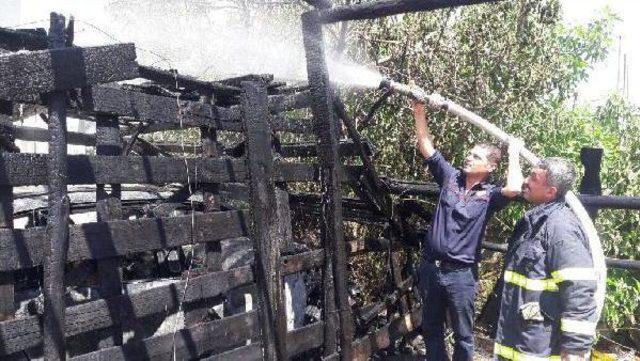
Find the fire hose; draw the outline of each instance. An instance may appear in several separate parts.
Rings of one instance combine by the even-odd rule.
[[[380,89],[387,89],[425,103],[433,108],[446,111],[469,123],[473,124],[507,145],[512,137],[507,133],[487,120],[452,101],[443,98],[436,94],[428,94],[420,88],[399,83],[385,78],[380,83]],[[575,214],[582,226],[586,234],[590,249],[596,277],[597,286],[595,294],[598,318],[600,317],[604,304],[606,284],[606,269],[605,258],[600,240],[594,225],[591,219],[582,204],[574,193],[570,191],[565,196],[566,202]],[[520,151],[520,156],[534,166],[539,163],[539,157],[523,147]]]

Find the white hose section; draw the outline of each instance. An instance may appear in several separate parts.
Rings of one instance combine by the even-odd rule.
[[[596,275],[597,286],[595,296],[597,308],[596,311],[599,320],[604,305],[606,285],[607,267],[606,269],[605,258],[600,240],[594,225],[590,217],[580,201],[573,192],[569,191],[565,197],[566,201],[577,217],[586,233],[591,252],[594,268]],[[444,99],[436,94],[431,94],[423,97],[429,105],[437,109],[443,109],[467,122],[471,123],[503,142],[508,143],[511,136],[496,126],[480,116],[449,100]],[[530,151],[523,148],[519,154],[532,165],[536,165],[540,159]]]

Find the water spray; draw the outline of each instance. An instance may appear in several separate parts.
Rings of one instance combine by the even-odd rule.
[[[384,78],[380,81],[379,88],[384,89],[407,96],[413,99],[424,103],[436,110],[443,110],[457,116],[463,120],[477,126],[502,142],[508,144],[512,137],[507,133],[487,120],[452,101],[443,98],[437,94],[429,94],[421,88],[396,82],[388,78]],[[576,215],[586,233],[590,248],[598,285],[596,293],[597,312],[599,317],[603,309],[606,284],[606,268],[605,259],[600,240],[592,220],[575,194],[571,191],[566,194],[565,199],[567,203]],[[533,165],[538,164],[539,158],[529,150],[522,148],[519,155]]]

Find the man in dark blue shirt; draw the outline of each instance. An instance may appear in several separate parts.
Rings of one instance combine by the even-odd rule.
[[[472,360],[474,347],[473,332],[474,304],[477,280],[477,266],[480,256],[480,245],[489,219],[497,211],[505,207],[511,198],[519,194],[523,181],[518,162],[519,151],[522,144],[520,140],[510,140],[507,186],[501,187],[486,182],[489,176],[496,168],[501,157],[501,150],[492,144],[478,144],[472,148],[461,170],[454,168],[434,147],[432,137],[428,130],[424,103],[414,102],[412,106],[414,114],[418,148],[425,159],[425,163],[441,189],[432,225],[423,244],[423,257],[420,272],[420,289],[423,300],[423,319],[422,324],[427,350],[427,360],[448,360],[444,342],[445,314],[449,312],[455,342],[453,360]]]

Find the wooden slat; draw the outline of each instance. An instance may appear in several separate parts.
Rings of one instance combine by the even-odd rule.
[[[324,322],[317,322],[289,332],[287,336],[287,351],[288,357],[292,357],[309,350],[320,347],[324,344]]]
[[[70,226],[68,261],[115,257],[142,251],[167,248],[194,243],[204,243],[248,235],[246,214],[240,210],[199,214],[195,215],[195,225],[192,232],[190,216],[115,221],[83,224]],[[41,265],[44,255],[44,243],[46,235],[46,226],[20,230],[0,230],[0,271],[13,270]]]
[[[201,102],[181,100],[179,108],[177,98],[147,94],[136,91],[123,89],[116,85],[99,85],[91,88],[89,105],[91,111],[121,116],[133,117],[137,120],[159,123],[167,123],[179,125],[181,121],[184,126],[199,126],[212,123],[213,119],[226,119],[230,117],[226,109],[212,106]]]
[[[12,126],[2,125],[4,129],[12,131],[16,139],[27,141],[49,142],[50,137],[48,129],[34,127]],[[74,132],[67,132],[67,143],[69,144],[91,146],[95,146],[96,138],[94,134],[89,134]]]
[[[134,44],[118,44],[106,46],[81,48],[79,47],[7,54],[0,56],[0,98],[9,99],[32,96],[34,94],[85,87],[89,85],[131,79],[138,76],[135,48]]]
[[[235,349],[225,352],[207,357],[202,359],[201,361],[258,361],[263,359],[262,342],[257,342],[246,346],[239,347]]]
[[[240,131],[242,125],[240,121],[243,115],[242,108],[238,105],[227,107],[214,106],[200,102],[181,100],[179,108],[175,98],[142,93],[137,91],[124,89],[116,85],[101,85],[92,87],[90,94],[86,97],[87,109],[94,112],[123,116],[133,117],[139,120],[163,124],[173,124],[178,126],[182,120],[183,126],[208,126],[223,130],[231,130]],[[309,92],[303,92],[290,95],[275,95],[268,97],[269,113],[274,114],[308,106],[309,100]],[[276,118],[277,130],[289,126],[289,122],[284,121],[280,122],[280,118]]]
[[[68,156],[69,184],[153,183],[158,184],[187,181],[187,171],[184,159],[163,157],[90,156],[80,155]],[[0,168],[0,186],[7,185],[14,186],[35,185],[46,184],[48,157],[43,154],[11,154],[6,156]],[[222,182],[245,181],[245,168],[243,160],[229,159],[188,159],[190,180],[196,179],[196,169],[198,180],[204,182]]]
[[[12,29],[0,28],[0,49],[5,49],[10,51],[29,50],[41,50],[46,49],[48,45],[46,32],[43,28],[35,29]]]
[[[281,257],[281,264],[282,274],[286,275],[313,268],[321,267],[324,263],[324,250],[314,250],[298,254],[286,256]]]
[[[224,318],[220,320],[200,324],[177,332],[174,337],[173,333],[148,338],[140,342],[128,343],[122,346],[109,348],[72,358],[71,361],[107,361],[154,360],[164,360],[168,361],[176,359],[183,360],[198,358],[206,352],[220,348],[224,348],[250,338],[257,334],[257,319],[255,311],[248,312]]]
[[[443,8],[464,5],[469,5],[496,1],[498,0],[399,0],[380,0],[368,2],[341,6],[328,9],[322,11],[320,17],[322,22],[329,23],[351,20],[371,19],[403,13],[423,11],[428,11]]]
[[[183,298],[186,280],[170,284],[127,295],[121,295],[107,299],[102,299],[66,308],[65,336],[69,337],[109,327],[115,324],[130,324],[135,321],[154,314],[177,311]],[[230,290],[253,281],[253,275],[250,266],[224,271],[209,273],[190,279],[184,295],[184,302],[188,303],[199,300],[213,298]],[[0,355],[10,354],[36,346],[41,342],[41,328],[37,316],[32,316],[0,323]]]
[[[416,308],[409,313],[398,317],[386,325],[375,331],[359,339],[353,343],[353,360],[362,361],[368,360],[373,353],[391,346],[392,341],[418,328],[421,324],[422,319],[421,308]]]

